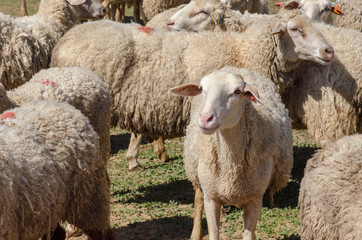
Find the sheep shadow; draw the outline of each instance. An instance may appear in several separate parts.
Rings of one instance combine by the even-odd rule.
[[[300,240],[301,239],[299,235],[292,235],[287,237],[281,238],[276,239],[278,240]]]
[[[293,167],[290,181],[288,182],[287,186],[278,193],[274,195],[274,207],[282,208],[289,207],[295,208],[298,204],[299,190],[301,181],[304,175],[304,170],[307,162],[312,156],[318,148],[310,147],[293,147],[293,156],[294,158],[293,163]],[[268,194],[268,190],[263,199],[263,205],[269,207],[270,207],[270,203]]]
[[[162,240],[170,239],[177,240],[183,240],[189,238],[192,231],[193,223],[193,219],[189,217],[181,216],[179,217],[168,217],[141,222],[130,224],[124,227],[117,228],[113,228],[115,234],[117,239],[128,240],[128,239],[141,240],[149,240],[153,239]],[[203,232],[206,236],[207,232],[207,226],[205,218],[203,224]]]
[[[186,180],[177,180],[169,183],[152,186],[143,187],[136,190],[141,193],[142,193],[143,197],[132,198],[122,203],[138,203],[138,204],[150,202],[157,202],[168,203],[172,200],[181,204],[189,204],[193,203],[194,199],[194,192],[192,184]],[[112,195],[121,195],[128,194],[129,190],[125,191],[115,191]]]

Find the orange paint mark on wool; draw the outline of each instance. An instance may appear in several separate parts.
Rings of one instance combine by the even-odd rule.
[[[153,29],[153,28],[145,26],[141,26],[137,28],[137,29],[142,31],[146,33],[147,34],[149,34]]]
[[[14,117],[15,112],[7,112],[0,115],[0,116],[2,120],[4,120],[8,118],[13,119],[15,119],[15,115]]]
[[[48,79],[41,79],[40,81],[36,80],[35,82],[39,83],[39,82],[47,86],[55,87],[56,83],[55,85],[55,82]]]

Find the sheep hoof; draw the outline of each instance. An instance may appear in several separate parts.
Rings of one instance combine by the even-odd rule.
[[[162,152],[159,156],[159,159],[163,162],[169,162],[171,160],[167,153],[166,152]]]

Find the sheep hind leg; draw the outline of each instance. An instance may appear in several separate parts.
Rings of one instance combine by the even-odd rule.
[[[244,233],[243,240],[255,240],[255,231],[257,223],[258,216],[259,216],[262,205],[262,199],[260,196],[260,198],[252,202],[246,207],[244,209]]]
[[[192,232],[190,239],[193,240],[201,240],[202,238],[202,214],[204,206],[203,197],[203,195],[202,190],[196,187],[195,191],[194,210],[194,222]]]
[[[141,168],[137,160],[138,155],[141,142],[142,138],[142,135],[137,135],[133,133],[132,132],[128,149],[126,154],[126,158],[128,162],[129,167],[129,171],[136,171],[140,169]]]
[[[163,139],[162,137],[161,137],[154,141],[154,151],[158,158],[159,159],[163,162],[168,162],[170,159],[166,152]]]

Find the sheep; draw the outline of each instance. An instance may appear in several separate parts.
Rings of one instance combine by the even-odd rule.
[[[52,101],[36,101],[30,102],[1,114],[0,127],[0,190],[1,194],[0,203],[0,239],[37,239],[50,232],[60,222],[66,220],[80,228],[88,235],[89,239],[113,239],[113,234],[110,228],[110,187],[107,177],[106,164],[102,161],[99,149],[99,139],[86,117],[69,104]]]
[[[337,4],[339,4],[340,5],[343,12],[343,15],[335,19],[333,25],[340,27],[349,28],[351,28],[359,31],[362,32],[362,14],[361,1],[359,0],[338,0]]]
[[[176,0],[172,1],[168,0],[159,0],[161,1],[153,0],[143,0],[142,3],[142,8],[145,18],[144,20],[147,22],[155,16],[160,13],[168,9],[179,6],[179,5],[186,4],[190,2],[190,0]]]
[[[67,30],[74,25],[77,19],[84,18],[99,18],[105,16],[105,9],[99,0],[41,0],[37,14],[27,17],[13,18],[0,12],[0,75],[1,81],[7,90],[15,88],[23,84],[27,81],[37,72],[41,69],[49,67],[51,52],[56,43]]]
[[[276,82],[281,92],[291,83],[283,82],[283,76],[294,69],[302,59],[308,59],[322,64],[326,64],[333,59],[333,49],[317,31],[312,26],[309,19],[295,11],[286,11],[282,14],[276,15],[269,21],[261,21],[250,30],[244,33],[226,32],[209,32],[205,31],[200,33],[174,32],[167,32],[152,30],[132,24],[121,24],[116,22],[104,20],[79,25],[67,32],[54,49],[52,55],[51,66],[56,67],[77,66],[90,69],[102,77],[111,90],[112,102],[112,117],[111,124],[118,125],[122,128],[131,130],[134,134],[143,134],[150,139],[169,138],[185,135],[185,128],[189,120],[189,102],[182,99],[171,99],[167,91],[171,84],[181,84],[198,79],[216,69],[229,65],[248,68],[262,73]],[[136,156],[140,137],[137,142],[133,137],[126,156],[129,162],[130,170],[138,165]],[[102,59],[107,57],[107,65]],[[95,51],[90,45],[97,46]],[[304,32],[302,36],[298,29]],[[110,56],[115,56],[109,61]]]
[[[287,95],[283,93],[283,100],[290,112],[293,122],[293,127],[306,127],[308,131],[314,138],[320,146],[322,146],[342,136],[351,134],[362,131],[361,120],[362,122],[361,111],[362,102],[360,95],[362,91],[362,60],[360,56],[352,53],[362,51],[362,35],[355,30],[330,27],[321,23],[316,23],[316,25],[322,32],[333,46],[336,46],[336,57],[330,65],[324,66],[310,62],[303,63],[296,70],[292,72],[291,82],[295,82],[294,87],[289,87]],[[195,31],[206,30],[223,31],[228,30],[239,20],[240,31],[245,31],[257,23],[259,19],[269,18],[270,16],[259,15],[255,14],[249,15],[233,15],[227,14],[228,8],[223,9],[217,1],[203,0],[192,2],[170,18],[173,23],[168,25],[168,30],[182,30]],[[225,24],[225,27],[217,27],[214,23],[212,15],[218,13],[222,15],[225,13],[225,19],[229,19],[229,24]],[[214,10],[202,22],[194,23],[197,18],[197,13],[208,7]],[[287,9],[291,9],[299,7],[299,3],[292,5],[294,1],[290,1],[283,6]],[[323,91],[323,95],[318,93]]]
[[[353,53],[362,52],[362,33],[352,29],[344,29],[326,25],[322,23],[316,23],[315,25],[335,48],[335,57],[331,64],[324,66],[314,64],[310,62],[306,62],[297,69],[291,72],[293,85],[289,87],[283,97],[285,103],[291,114],[293,120],[294,126],[305,126],[310,135],[314,138],[321,147],[343,136],[358,133],[362,133],[362,57]]]
[[[180,6],[161,13],[157,15],[148,22],[146,26],[167,28],[168,31],[176,30],[199,31],[203,30],[226,31],[243,31],[245,25],[250,22],[249,18],[261,18],[259,17],[268,18],[268,15],[251,14],[247,11],[242,15],[240,11],[245,12],[245,9],[239,11],[231,9],[228,4],[219,0],[192,0],[189,4]]]
[[[81,111],[84,115],[88,117],[92,126],[99,136],[101,153],[105,163],[108,163],[110,148],[110,131],[111,105],[111,100],[110,93],[105,83],[94,73],[86,69],[74,67],[70,68],[56,68],[44,69],[37,73],[26,83],[21,86],[6,93],[4,88],[0,86],[0,94],[6,95],[8,99],[4,99],[0,107],[1,112],[9,108],[22,105],[27,102],[46,99],[69,103]]]
[[[269,186],[271,199],[274,193],[286,186],[290,175],[293,163],[293,150],[291,120],[278,92],[272,81],[259,73],[244,69],[225,67],[202,78],[200,82],[182,85],[171,89],[173,93],[183,96],[199,96],[194,98],[191,104],[190,123],[187,127],[184,145],[184,165],[187,177],[192,183],[195,189],[195,204],[194,227],[192,232],[191,239],[202,239],[201,221],[202,217],[203,198],[208,226],[209,240],[219,239],[220,205],[233,205],[244,208],[245,229],[243,240],[255,239],[255,230],[265,191]]]
[[[300,208],[301,225],[300,232],[301,239],[308,240],[314,239],[315,240],[325,239],[332,240],[356,240],[361,239],[362,233],[362,209],[361,205],[362,193],[362,134],[355,134],[357,135],[346,136],[339,139],[335,142],[329,144],[323,149],[317,151],[312,158],[308,160],[304,176],[301,182],[299,199],[298,204]]]

